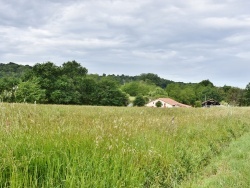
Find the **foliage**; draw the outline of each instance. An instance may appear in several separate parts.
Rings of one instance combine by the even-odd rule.
[[[149,97],[152,98],[163,98],[168,97],[168,93],[163,89],[159,87],[155,87],[157,88],[154,88],[154,90],[150,91],[148,94]]]
[[[177,83],[173,83],[169,84],[166,88],[166,92],[167,92],[169,97],[174,99],[182,103],[191,105],[195,106],[195,101],[204,101],[209,99],[213,99],[217,101],[227,100],[225,99],[231,100],[230,98],[226,98],[226,96],[225,91],[221,88],[216,87],[209,81],[204,81],[198,84],[191,84]]]
[[[148,95],[152,92],[156,90],[158,87],[155,85],[150,83],[150,84],[143,81],[133,81],[135,82],[131,82],[126,84],[121,87],[122,90],[127,93],[131,96],[136,96],[140,95],[144,96]]]
[[[51,94],[55,91],[57,86],[55,83],[60,73],[59,67],[58,67],[51,62],[46,62],[48,63],[43,63],[41,64],[39,63],[33,66],[32,70],[26,78],[27,79],[28,77],[28,80],[33,79],[37,79],[41,87],[41,89],[44,89],[45,91],[45,97],[44,101],[45,101],[48,103],[53,103],[53,101],[51,97]]]
[[[88,70],[75,61],[69,61],[64,63],[59,67],[50,62],[35,65],[30,72],[27,73],[25,77],[27,79],[38,78],[41,89],[45,90],[45,100],[47,103],[62,104],[81,104],[92,105],[115,106],[124,106],[128,104],[128,99],[127,94],[121,91],[117,82],[110,77],[103,79],[96,79],[92,76],[86,78]]]
[[[155,105],[157,106],[155,107],[162,107],[162,105],[163,105],[161,101],[157,101]]]
[[[91,76],[93,76],[98,80],[105,78],[110,78],[114,80],[119,83],[121,84],[119,85],[124,85],[128,83],[136,81],[136,82],[141,81],[145,82],[151,85],[153,85],[152,84],[160,87],[164,89],[168,84],[174,82],[163,78],[160,78],[157,74],[149,73],[143,73],[138,76],[130,76],[122,74],[123,75],[117,75],[111,74],[113,75],[108,75],[104,74],[100,76],[99,75],[95,75],[91,74]]]
[[[98,87],[97,82],[95,79],[88,77],[85,78],[81,80],[83,81],[80,82],[79,89],[80,87],[79,91],[81,95],[81,99],[80,100],[82,104],[88,105],[92,105],[96,103],[95,97],[96,91]]]
[[[85,77],[88,71],[86,68],[81,66],[81,64],[80,64],[74,60],[73,61],[69,61],[65,63],[64,62],[61,68],[62,74],[62,75],[66,75],[68,77],[72,78]]]
[[[129,98],[128,98],[127,94],[120,90],[116,82],[108,79],[103,79],[97,83],[97,87],[93,95],[94,95],[94,104],[98,105],[107,106],[124,106],[128,105]]]
[[[8,102],[14,102],[15,100],[15,95],[18,83],[20,82],[20,78],[10,77],[4,77],[0,79],[0,95],[1,101]]]
[[[136,106],[145,106],[146,102],[146,101],[142,95],[138,95],[137,97],[136,95],[134,102],[133,100],[133,105]]]
[[[243,89],[238,88],[234,87],[230,87],[226,93],[226,95],[225,99],[230,105],[235,106],[242,106],[243,104],[244,93]],[[247,96],[246,97],[247,99]]]
[[[44,90],[40,88],[40,86],[37,81],[38,80],[29,80],[31,81],[21,82],[22,83],[18,84],[18,87],[16,91],[15,98],[16,98],[15,101],[18,102],[25,102],[32,103],[37,102],[41,103],[45,97],[45,92]]]
[[[202,102],[200,101],[195,101],[194,107],[198,108],[196,107],[202,107]]]
[[[245,101],[244,99],[244,103],[247,107],[248,106],[250,105],[250,83],[248,83],[245,90],[244,97]]]
[[[185,104],[194,105],[194,102],[198,99],[198,95],[195,93],[196,91],[195,87],[193,85],[189,84],[186,85],[182,83],[172,83],[167,86],[166,91],[167,92],[169,97],[174,99],[180,102]]]
[[[209,80],[204,80],[199,83],[199,84],[203,86],[208,87],[209,86],[210,87],[214,87],[213,83]]]
[[[219,102],[223,101],[232,106],[250,106],[250,101],[249,86],[244,89],[229,86],[217,87],[209,80],[204,80],[199,83],[188,83],[176,82],[161,78],[157,74],[149,73],[144,73],[138,76],[116,75],[113,74],[109,75],[88,74],[88,70],[80,64],[74,60],[63,63],[60,67],[56,65],[52,62],[40,63],[35,64],[33,67],[26,65],[24,66],[13,63],[5,64],[0,64],[0,100],[7,102],[17,102],[24,101],[19,98],[16,98],[16,89],[18,85],[26,83],[26,87],[35,80],[37,87],[32,87],[38,89],[37,93],[41,90],[44,92],[43,99],[39,99],[40,103],[57,104],[73,104],[96,105],[127,105],[127,94],[134,97],[140,95],[152,99],[169,97],[174,99],[179,102],[190,105],[195,106],[197,100],[202,102],[209,99],[213,99]],[[106,81],[107,87],[102,88]],[[109,85],[111,81],[115,85]],[[27,98],[34,98],[34,96],[26,97]],[[32,96],[34,93],[30,93]]]
[[[7,64],[4,64],[0,63],[0,78],[7,77],[22,77],[26,71],[30,70],[32,67],[28,65],[22,66],[24,65],[19,65],[12,62],[11,62]]]
[[[141,74],[138,78],[138,80],[141,80],[150,84],[153,84],[162,88],[166,88],[167,85],[173,82],[173,81],[168,80],[161,78],[156,74],[150,73],[145,73]]]

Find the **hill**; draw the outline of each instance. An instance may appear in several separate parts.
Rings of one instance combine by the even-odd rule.
[[[27,70],[31,70],[32,68],[31,66],[27,65],[21,65],[11,62],[7,64],[0,63],[0,78],[3,77],[10,76],[17,77],[21,77]]]
[[[218,87],[208,80],[204,80],[198,83],[189,83],[177,82],[159,77],[156,73],[143,73],[137,76],[119,75],[107,75],[89,74],[87,69],[79,63],[75,61],[68,61],[59,66],[55,65],[53,62],[39,63],[33,66],[25,65],[19,65],[12,62],[5,64],[0,63],[0,100],[7,102],[34,102],[54,104],[70,104],[91,105],[114,106],[126,106],[129,102],[129,97],[143,96],[146,101],[153,99],[160,98],[169,97],[181,103],[193,106],[199,107],[204,100],[213,99],[224,104],[229,104],[235,106],[246,106],[250,105],[250,86],[245,90],[229,86]]]

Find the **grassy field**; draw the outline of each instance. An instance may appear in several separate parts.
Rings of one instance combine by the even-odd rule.
[[[243,188],[250,188],[250,170],[249,172],[250,166],[250,134],[248,133],[239,139],[231,143],[230,143],[229,147],[224,150],[220,155],[212,159],[210,164],[202,170],[198,177],[190,179],[189,181],[183,183],[182,186],[184,188],[226,188],[234,188],[238,187]]]
[[[185,109],[177,108],[173,109],[109,107],[73,106],[43,105],[13,104],[0,103],[0,187],[120,187],[178,187],[182,183],[189,182],[210,165],[211,161],[227,149],[231,142],[250,131],[250,108],[202,108],[198,109],[192,108]]]

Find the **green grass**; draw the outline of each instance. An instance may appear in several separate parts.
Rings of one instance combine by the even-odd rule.
[[[237,140],[231,143],[228,148],[224,151],[219,156],[214,158],[211,163],[204,169],[199,178],[195,179],[191,179],[190,181],[184,183],[182,187],[205,188],[211,188],[215,187],[218,188],[222,188],[226,187],[229,188],[233,188],[237,187],[246,188],[250,187],[250,170],[249,172],[250,166],[250,134],[248,133]]]
[[[0,104],[0,187],[177,187],[210,164],[211,160],[225,150],[230,143],[250,130],[249,117],[249,108],[178,109],[140,108],[76,106],[42,105],[12,104]]]

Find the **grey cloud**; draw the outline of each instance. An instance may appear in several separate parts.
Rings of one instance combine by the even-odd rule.
[[[248,72],[249,68],[248,62],[250,58],[250,54],[248,53],[250,36],[250,14],[248,9],[250,2],[231,0],[216,1],[212,0],[193,0],[189,1],[181,0],[129,0],[125,1],[119,0],[94,0],[84,1],[52,0],[32,1],[24,0],[16,1],[12,0],[6,1],[0,0],[0,62],[12,62],[32,64],[39,62],[52,61],[58,64],[74,59],[80,62],[89,69],[89,73],[126,74],[133,75],[148,72],[153,72],[165,78],[178,81],[193,82],[198,82],[204,79],[209,79],[218,85],[232,85],[244,87],[250,79]]]

